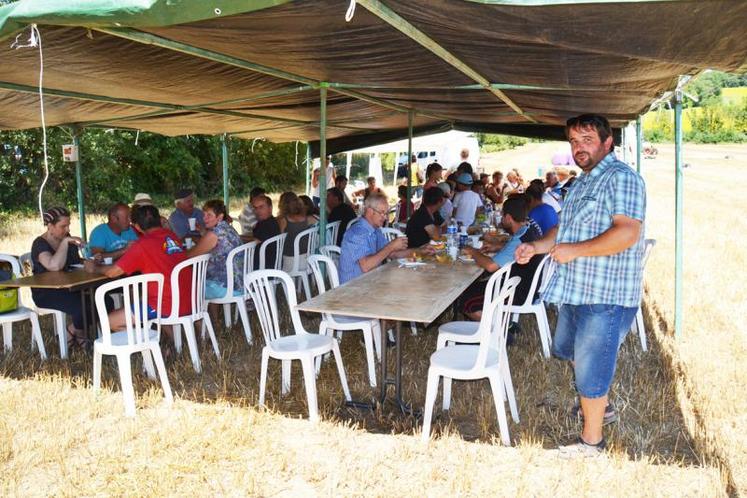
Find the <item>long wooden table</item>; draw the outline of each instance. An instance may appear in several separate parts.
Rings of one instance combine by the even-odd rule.
[[[81,304],[83,311],[84,330],[88,337],[95,339],[96,334],[95,327],[96,313],[95,313],[92,288],[110,279],[103,274],[91,273],[87,272],[82,269],[74,269],[70,271],[51,271],[18,278],[2,282],[0,286],[13,287],[25,287],[47,289],[66,289],[71,292],[81,290]],[[93,317],[93,323],[89,324],[86,309],[86,297],[88,297],[90,309]]]
[[[380,402],[384,405],[387,395],[387,387],[392,384],[395,388],[395,401],[403,412],[411,411],[401,396],[401,322],[430,323],[446,310],[483,271],[473,263],[457,262],[453,264],[430,263],[412,268],[401,267],[397,261],[392,261],[345,284],[297,305],[297,309],[303,311],[392,320],[396,322],[396,352],[395,377],[390,379],[387,372],[386,331],[381,327],[381,391]]]

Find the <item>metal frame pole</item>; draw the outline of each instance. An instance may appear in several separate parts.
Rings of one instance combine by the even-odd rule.
[[[311,160],[311,147],[309,142],[306,142],[306,150],[305,173],[305,192],[308,197],[310,194],[310,182]]]
[[[322,246],[326,244],[326,223],[327,219],[326,206],[326,173],[327,165],[326,136],[327,114],[327,84],[320,84],[320,128],[319,132],[320,142],[320,164],[319,187],[319,194],[320,200],[319,207],[320,211],[319,218],[319,245]]]
[[[226,207],[226,210],[228,210],[229,200],[229,166],[228,147],[227,143],[228,139],[226,134],[221,135],[222,164],[223,178],[223,193],[224,203]]]
[[[683,313],[683,232],[684,228],[683,211],[683,173],[682,150],[682,91],[678,88],[674,94],[674,117],[675,147],[675,308],[674,325],[676,338],[681,337],[684,318]]]
[[[87,235],[85,215],[84,198],[82,179],[82,173],[81,156],[79,136],[80,130],[76,127],[72,127],[73,143],[78,152],[78,159],[75,163],[76,189],[77,197],[78,211],[80,219],[80,228],[81,238],[85,241],[87,241]]]
[[[641,173],[642,149],[642,121],[640,115],[636,119],[636,141],[637,145],[636,154],[636,169],[639,174]]]
[[[412,197],[412,158],[413,154],[412,147],[413,123],[414,114],[411,110],[408,114],[408,154],[407,159],[409,167],[408,167],[407,190],[407,200],[406,204],[407,220],[409,220],[412,214],[411,211],[411,206],[410,202]]]

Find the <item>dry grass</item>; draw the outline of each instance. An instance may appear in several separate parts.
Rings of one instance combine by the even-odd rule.
[[[217,364],[208,345],[202,345],[203,374],[195,375],[186,352],[166,365],[177,400],[171,409],[163,407],[161,390],[135,367],[138,415],[133,421],[123,418],[116,369],[112,361],[104,361],[104,393],[95,398],[91,392],[91,358],[78,350],[68,362],[59,360],[49,321],[41,323],[50,359],[43,363],[29,352],[27,326],[14,333],[14,352],[0,356],[0,471],[0,492],[4,495],[207,495],[311,495],[488,495],[500,490],[501,495],[575,494],[647,495],[723,496],[731,471],[724,476],[687,432],[689,412],[683,416],[679,404],[684,384],[668,353],[653,339],[649,353],[642,353],[636,337],[629,337],[622,350],[613,395],[622,420],[606,432],[611,446],[608,456],[592,462],[561,462],[547,450],[574,437],[580,425],[567,415],[572,402],[569,371],[561,362],[542,360],[535,326],[522,317],[523,332],[509,354],[522,423],[510,425],[514,448],[500,448],[492,398],[487,383],[455,383],[452,409],[435,420],[435,439],[428,448],[419,442],[419,421],[399,415],[391,405],[370,414],[345,408],[333,364],[324,364],[318,383],[322,422],[314,426],[305,421],[306,405],[300,369],[294,366],[292,392],[282,399],[279,394],[279,365],[271,363],[268,396],[269,411],[256,409],[259,372],[259,346],[248,347],[238,326],[228,330],[215,321],[224,360]],[[422,407],[429,353],[435,349],[436,323],[415,337],[404,333],[405,398]],[[371,397],[375,392],[368,387],[363,349],[355,334],[347,334],[341,344],[348,379],[355,398]],[[11,234],[2,233],[1,252],[22,252],[38,232],[36,223],[17,221]],[[523,153],[538,155],[551,146],[541,143]],[[316,330],[317,317],[303,316],[309,330]],[[707,427],[722,448],[731,444]],[[667,263],[652,258],[649,272]],[[706,418],[716,405],[711,401],[710,408],[697,406]],[[686,379],[703,391],[707,377],[699,383]],[[653,256],[667,251],[663,240]],[[688,360],[686,369],[696,368],[700,362]],[[724,383],[722,391],[742,385]],[[536,172],[536,163],[531,163],[527,172]],[[720,364],[731,358],[723,351]],[[253,320],[255,338],[260,328]]]

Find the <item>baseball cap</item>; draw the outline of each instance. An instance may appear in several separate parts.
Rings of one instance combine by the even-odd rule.
[[[471,174],[467,173],[461,173],[457,178],[457,182],[464,185],[472,185],[473,183],[473,178]]]
[[[183,188],[184,189],[180,189],[174,194],[174,199],[177,200],[183,199],[193,195],[193,191],[191,189]]]

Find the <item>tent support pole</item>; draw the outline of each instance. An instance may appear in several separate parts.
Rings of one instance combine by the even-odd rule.
[[[636,168],[638,173],[641,174],[642,148],[642,124],[640,114],[636,119]]]
[[[413,128],[413,112],[408,112],[408,161],[409,167],[408,167],[407,190],[407,197],[406,208],[407,220],[409,220],[412,214],[410,204],[412,196],[412,160],[413,152],[412,148]]]
[[[222,163],[223,179],[223,194],[224,202],[227,212],[229,209],[229,168],[228,145],[227,143],[228,139],[226,134],[224,133],[221,137]]]
[[[309,142],[306,142],[306,150],[305,173],[305,191],[306,195],[310,195],[310,181],[311,151],[311,147]]]
[[[674,95],[674,112],[675,152],[675,314],[674,318],[675,338],[681,338],[683,323],[683,227],[684,222],[683,215],[683,174],[682,151],[682,90],[678,88]]]
[[[80,146],[79,135],[81,130],[76,127],[71,128],[73,136],[73,143],[78,151],[78,158],[75,162],[76,190],[77,196],[78,211],[80,219],[80,228],[81,238],[85,241],[87,241],[87,235],[85,214],[84,199],[82,180],[82,171]]]
[[[319,132],[320,142],[320,165],[319,188],[319,195],[320,199],[319,208],[320,212],[319,217],[319,245],[322,246],[326,244],[326,223],[327,219],[326,206],[326,186],[327,182],[326,175],[327,165],[326,138],[327,114],[327,87],[324,83],[320,85],[320,128]]]

